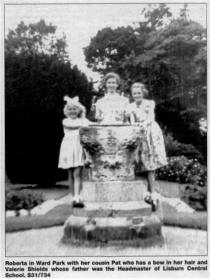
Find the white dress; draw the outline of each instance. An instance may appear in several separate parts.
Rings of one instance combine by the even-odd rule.
[[[73,167],[83,166],[84,164],[85,157],[83,148],[80,142],[79,128],[77,127],[88,126],[89,122],[87,119],[82,119],[78,118],[76,119],[66,118],[63,120],[64,136],[61,145],[60,150],[58,167],[64,169],[75,168]]]
[[[118,124],[122,124],[125,122],[126,110],[127,107],[129,103],[128,98],[121,96],[117,93],[111,94],[107,93],[104,97],[97,101],[95,105],[96,107],[96,118],[101,124],[110,125]]]

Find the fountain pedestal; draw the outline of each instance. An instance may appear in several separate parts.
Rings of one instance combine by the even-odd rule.
[[[82,209],[74,208],[72,214],[66,221],[64,227],[64,240],[72,242],[105,243],[121,243],[123,242],[136,245],[143,245],[146,243],[154,243],[154,240],[161,240],[161,223],[158,217],[152,213],[151,206],[144,202],[144,198],[146,190],[146,181],[142,179],[135,180],[134,164],[137,148],[144,132],[138,126],[118,125],[97,125],[86,128],[82,128],[80,132],[82,143],[90,162],[89,169],[88,181],[83,183],[82,196],[86,206]]]

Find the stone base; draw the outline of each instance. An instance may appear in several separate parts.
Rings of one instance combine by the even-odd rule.
[[[100,182],[88,181],[90,182],[84,181],[83,186],[82,192],[81,194],[85,202],[119,202],[136,201],[140,201],[144,199],[145,194],[147,187],[145,180],[141,179],[133,181],[116,181]]]
[[[151,206],[143,201],[132,201],[128,202],[99,202],[101,203],[95,202],[85,202],[85,208],[74,208],[73,211],[73,215],[75,216],[98,217],[122,217],[137,216],[135,215],[142,216],[150,216],[152,212],[151,207]]]
[[[120,245],[139,246],[143,247],[162,243],[161,226],[161,220],[154,214],[152,214],[151,205],[144,202],[145,193],[147,188],[145,180],[141,179],[133,181],[109,181],[105,182],[101,181],[87,181],[83,183],[83,187],[81,195],[83,197],[85,206],[84,208],[74,208],[71,215],[66,221],[64,227],[64,233],[63,242],[67,243],[83,245]]]
[[[114,217],[91,217],[77,216],[71,215],[66,221],[64,225],[64,233],[63,242],[67,243],[84,244],[95,244],[100,245],[107,244],[111,245],[120,244],[140,246],[154,245],[154,243],[161,243],[162,239],[161,230],[161,223],[158,217],[154,215],[152,216]]]

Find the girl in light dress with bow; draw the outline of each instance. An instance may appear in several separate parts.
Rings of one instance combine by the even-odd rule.
[[[62,125],[63,123],[64,135],[60,149],[59,162],[58,167],[64,169],[68,169],[69,179],[69,186],[73,185],[74,192],[73,201],[73,207],[83,207],[84,205],[80,194],[82,187],[82,169],[84,165],[85,161],[85,156],[83,148],[80,142],[79,128],[87,126],[91,123],[86,117],[86,110],[84,106],[80,103],[78,97],[71,98],[66,96],[64,98],[65,102],[66,100],[66,105],[64,107],[64,115],[67,117],[63,119]]]

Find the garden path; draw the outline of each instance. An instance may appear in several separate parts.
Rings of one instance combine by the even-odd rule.
[[[166,244],[162,247],[156,246],[144,248],[118,247],[88,247],[84,249],[84,247],[77,247],[69,244],[65,245],[60,242],[63,235],[63,226],[58,227],[46,228],[43,229],[22,231],[13,233],[6,233],[6,256],[123,256],[168,255],[206,255],[207,251],[207,231],[174,227],[169,227],[163,226],[162,230]]]

